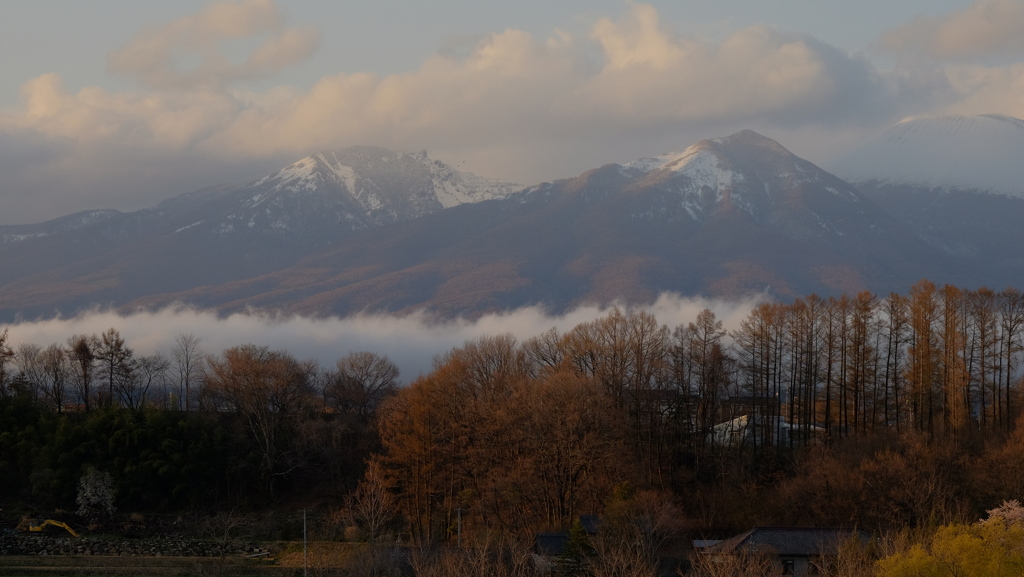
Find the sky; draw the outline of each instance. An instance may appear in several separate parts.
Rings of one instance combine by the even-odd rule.
[[[998,113],[1024,118],[1024,0],[865,0],[845,3],[816,0],[621,1],[363,0],[235,0],[178,2],[6,0],[0,8],[0,225],[39,222],[81,210],[104,208],[134,210],[204,186],[253,180],[313,152],[357,144],[418,151],[478,174],[528,184],[575,175],[593,167],[681,149],[701,139],[749,128],[775,139],[799,155],[826,167],[847,149],[907,116]]]

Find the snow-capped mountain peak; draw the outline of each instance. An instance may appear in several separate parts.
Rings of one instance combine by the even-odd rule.
[[[372,147],[351,147],[337,151],[327,151],[313,154],[255,182],[252,186],[265,189],[250,202],[253,207],[276,193],[296,193],[316,191],[326,187],[337,193],[353,195],[367,210],[376,210],[400,198],[384,198],[395,195],[379,190],[378,180],[393,181],[401,187],[400,181],[406,180],[404,190],[395,191],[401,196],[405,193],[417,194],[426,192],[442,208],[449,208],[460,204],[473,203],[506,196],[523,188],[520,184],[489,179],[467,172],[461,172],[441,161],[430,158],[425,151],[413,152],[398,152]],[[434,203],[423,197],[420,202],[424,207]]]
[[[809,162],[798,157],[775,141],[748,129],[726,137],[703,140],[685,149],[635,161],[621,166],[619,173],[630,182],[625,189],[635,193],[644,190],[658,190],[663,196],[658,206],[643,205],[643,218],[652,218],[659,210],[665,214],[678,214],[679,209],[693,221],[705,222],[717,215],[744,213],[755,221],[774,228],[793,238],[841,237],[861,226],[868,218],[862,197],[853,187]]]
[[[459,171],[440,161],[429,158],[425,151],[411,153],[366,146],[355,146],[338,150],[315,153],[249,184],[231,188],[217,197],[226,209],[220,217],[195,219],[176,227],[175,234],[208,230],[220,236],[266,232],[321,242],[330,242],[341,233],[377,227],[417,218],[454,206],[506,196],[521,189],[517,184],[494,181]]]

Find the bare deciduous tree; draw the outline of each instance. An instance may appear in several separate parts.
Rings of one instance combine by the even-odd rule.
[[[398,386],[399,369],[388,357],[369,352],[355,352],[338,361],[336,372],[332,373],[325,391],[328,402],[337,410],[355,414],[364,419],[368,418],[386,398],[394,394]]]
[[[40,361],[40,356],[42,352],[42,348],[38,345],[33,343],[23,343],[18,346],[14,360],[18,370],[19,374],[28,384],[28,390],[33,399],[38,399],[44,397],[43,383],[44,379]]]
[[[44,399],[47,405],[58,412],[62,412],[66,403],[67,391],[73,377],[73,368],[69,357],[65,349],[55,343],[42,350],[37,344],[24,343],[18,347],[17,360],[20,371],[30,381],[34,397]]]
[[[75,379],[80,399],[86,412],[90,410],[93,393],[92,389],[96,357],[95,352],[98,345],[95,335],[86,335],[82,334],[70,337],[67,341],[67,353],[75,369]]]
[[[168,370],[170,366],[170,360],[158,353],[153,355],[139,357],[135,363],[135,369],[132,374],[132,378],[123,382],[129,386],[121,394],[122,399],[130,408],[139,409],[145,404],[150,395],[150,391],[155,388],[161,390],[165,388]]]
[[[172,352],[178,388],[179,409],[189,410],[192,387],[202,375],[202,360],[203,356],[200,346],[202,339],[191,333],[182,333],[175,337]]]
[[[134,353],[131,349],[127,347],[124,340],[116,329],[111,328],[100,335],[93,350],[93,354],[100,367],[99,374],[102,383],[106,383],[107,387],[105,398],[105,404],[113,404],[116,396],[122,406],[132,406],[131,390],[132,386],[133,372],[135,368]]]
[[[392,487],[379,460],[373,458],[368,464],[364,478],[351,496],[347,511],[350,522],[363,531],[368,541],[372,543],[384,538],[388,527],[396,515],[396,504],[395,499],[391,492]]]
[[[250,344],[227,349],[221,357],[208,359],[205,377],[206,391],[212,398],[218,408],[232,408],[244,416],[261,455],[261,470],[266,479],[268,488],[273,493],[273,478],[288,473],[289,467],[282,467],[287,450],[282,438],[291,421],[301,412],[313,406],[313,395],[309,383],[308,367],[283,351],[272,351],[268,348]]]

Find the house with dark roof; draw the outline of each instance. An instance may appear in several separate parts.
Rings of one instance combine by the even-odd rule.
[[[815,575],[837,558],[840,548],[852,539],[866,541],[868,536],[862,532],[848,529],[832,528],[788,527],[756,527],[746,532],[701,549],[699,554],[713,557],[760,554],[772,557],[781,575]]]
[[[569,548],[571,535],[569,531],[541,533],[536,534],[531,554],[537,572],[543,574],[554,573],[558,569],[560,558],[564,556]],[[593,537],[598,533],[600,522],[599,516],[594,515],[580,515],[579,520],[579,525],[587,537]]]

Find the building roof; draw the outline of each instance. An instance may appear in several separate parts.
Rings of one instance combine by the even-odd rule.
[[[585,531],[588,535],[595,535],[599,532],[600,520],[597,515],[581,515],[579,519]]]
[[[535,538],[534,552],[540,555],[551,556],[558,556],[563,554],[566,545],[569,539],[569,534],[564,532],[556,533],[538,533]]]
[[[862,539],[866,537],[862,533],[848,529],[826,528],[782,527],[757,527],[746,532],[723,541],[706,549],[709,554],[730,554],[744,551],[773,553],[780,556],[802,556],[806,557],[837,554],[840,546],[846,541],[854,537]]]

